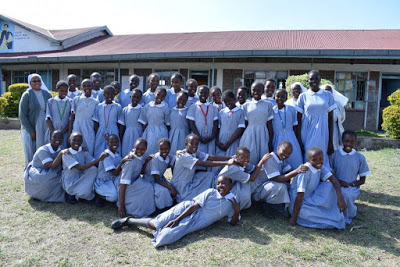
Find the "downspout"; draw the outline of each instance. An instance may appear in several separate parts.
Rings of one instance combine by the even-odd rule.
[[[2,66],[0,63],[0,96],[5,92],[5,88],[4,91],[3,93],[2,83],[3,79],[2,78]]]
[[[47,72],[46,85],[50,87],[50,90],[52,90],[52,89],[51,86],[52,87],[49,82],[50,82],[50,76],[49,65],[47,62]]]
[[[215,60],[216,59],[212,58],[212,69],[211,82],[211,86],[214,86],[214,82],[215,76],[214,78],[215,66]]]
[[[121,76],[120,61],[118,61],[118,78],[116,80],[120,83],[121,82],[120,78]]]

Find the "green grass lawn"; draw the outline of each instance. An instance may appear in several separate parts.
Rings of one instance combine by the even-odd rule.
[[[224,220],[198,232],[189,235],[171,245],[156,250],[151,243],[152,231],[144,228],[129,228],[115,232],[108,226],[117,215],[117,208],[111,204],[101,209],[90,203],[80,203],[76,205],[43,203],[30,199],[24,191],[22,172],[24,159],[19,131],[9,130],[0,130],[0,265],[45,265],[49,266],[90,265],[114,265],[119,264],[159,266],[164,265],[221,265],[225,266],[274,265],[317,265],[400,266],[400,150],[390,149],[362,152],[366,157],[372,172],[364,186],[357,204],[359,208],[358,216],[346,230],[323,230],[309,229],[298,226],[290,227],[286,225],[286,219],[282,217],[272,220],[265,219],[255,207],[242,212],[242,219],[238,226],[232,227]]]

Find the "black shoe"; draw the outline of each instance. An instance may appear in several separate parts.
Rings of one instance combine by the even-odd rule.
[[[105,201],[103,197],[99,195],[96,194],[95,206],[96,205],[98,207],[104,207],[105,205]]]
[[[67,194],[66,192],[65,194],[67,204],[68,203],[73,205],[78,203],[78,202],[75,197],[75,196]]]
[[[113,221],[111,225],[111,228],[115,230],[115,229],[119,229],[125,226],[129,226],[128,225],[129,218],[133,218],[131,217],[123,217],[125,218],[121,218]]]
[[[275,215],[274,217],[272,209],[270,205],[271,204],[269,204],[265,202],[263,202],[261,206],[261,209],[263,216],[269,219],[275,219]]]

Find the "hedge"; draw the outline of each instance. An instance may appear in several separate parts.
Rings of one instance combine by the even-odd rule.
[[[382,128],[387,132],[394,138],[400,138],[400,89],[398,89],[388,97],[388,99],[391,104],[391,105],[383,109],[382,119],[383,118]]]
[[[301,82],[304,86],[304,87],[308,89],[309,88],[308,79],[308,74],[306,73],[302,75],[293,75],[289,76],[286,80],[286,89],[288,93],[288,98],[290,98],[292,97],[291,92],[291,85],[296,82]],[[332,83],[330,80],[322,79],[321,80],[320,85],[328,84],[332,85]]]
[[[29,87],[27,83],[16,83],[18,84],[13,84],[8,87],[8,92],[4,93],[3,97],[6,101],[6,105],[4,106],[3,115],[6,117],[18,117],[18,108],[21,97],[23,93]]]

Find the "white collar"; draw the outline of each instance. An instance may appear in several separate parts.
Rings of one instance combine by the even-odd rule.
[[[127,93],[131,92],[129,88],[127,89],[125,89],[124,92],[125,94],[129,94]]]
[[[266,99],[270,100],[274,100],[275,101],[274,97],[267,97]]]
[[[237,106],[231,110],[227,107],[224,108],[224,110],[226,113],[233,112],[231,113],[235,112],[241,108],[238,106]]]
[[[55,97],[53,98],[57,101],[61,101],[63,102],[67,101],[67,97],[64,97],[64,99],[60,99],[58,95]]]
[[[155,92],[151,92],[151,89],[148,89],[146,92],[146,94],[149,94],[154,95]]]
[[[165,162],[167,165],[169,162],[170,161],[168,155],[166,159],[165,159],[161,156],[159,152],[157,154],[156,152],[156,156],[161,162]]]
[[[283,161],[279,159],[279,157],[273,152],[269,153],[271,154],[277,163],[282,163]]]
[[[169,89],[170,93],[171,93],[175,95],[178,94],[174,91],[176,90],[172,87]],[[182,91],[184,89],[180,88],[180,91],[178,93]]]
[[[113,100],[112,103],[108,104],[105,103],[105,101],[101,103],[100,104],[100,105],[105,106],[110,106],[115,104],[115,103]]]
[[[341,155],[345,156],[346,155],[354,155],[356,152],[355,148],[354,150],[353,148],[352,151],[348,153],[343,150],[343,148],[340,148],[339,150],[341,154]]]
[[[188,100],[192,100],[199,97],[195,96],[192,96],[194,97],[189,96],[188,99]]]
[[[115,158],[118,153],[119,152],[113,153],[111,150],[107,149],[104,151],[109,154],[112,158]]]
[[[142,159],[142,156],[140,156],[140,157],[135,154],[134,152],[131,152],[128,154],[140,160]]]
[[[51,143],[50,143],[46,145],[48,148],[51,154],[52,153],[53,154],[60,151],[61,150],[61,146],[59,145],[56,152],[55,150],[54,152],[54,150],[51,145]]]
[[[276,104],[273,108],[274,113],[278,113],[279,111],[283,112],[287,112],[286,111],[287,108],[285,104],[284,107],[280,110],[279,110],[277,105]]]
[[[143,107],[139,104],[138,104],[134,107],[133,108],[132,104],[127,105],[129,106],[129,108],[135,109],[139,109]]]
[[[149,106],[154,107],[154,106],[159,107],[164,107],[165,105],[164,101],[161,103],[157,105],[155,105],[155,101],[151,101],[150,103],[149,101]]]
[[[262,99],[258,100],[255,100],[254,97],[251,101],[252,103],[256,103],[256,104],[260,102],[261,100],[262,102]]]
[[[69,149],[69,150],[71,154],[77,154],[77,153],[82,151],[82,147],[79,147],[78,151],[74,150],[71,146]]]
[[[74,92],[70,91],[68,91],[68,95],[76,95],[80,93],[79,90],[76,89]]]
[[[178,106],[176,106],[172,109],[177,110],[184,110],[188,108],[186,106],[180,109],[176,107]]]
[[[217,198],[220,199],[225,198],[227,200],[231,200],[235,199],[235,195],[231,192],[230,191],[227,195],[223,196],[217,191]]]
[[[194,104],[199,105],[206,105],[207,106],[211,104],[209,102],[203,103],[199,101],[198,101]]]
[[[308,168],[309,166],[309,168],[313,174],[315,174],[320,171],[321,171],[321,169],[317,169],[312,166],[309,162],[307,162],[303,165],[306,165]]]
[[[309,89],[308,88],[307,92],[312,95],[317,94],[321,94],[325,91],[321,89],[318,90],[320,91],[314,92],[313,90]]]
[[[79,97],[86,99],[94,99],[93,94],[89,97],[86,97],[84,93]]]

